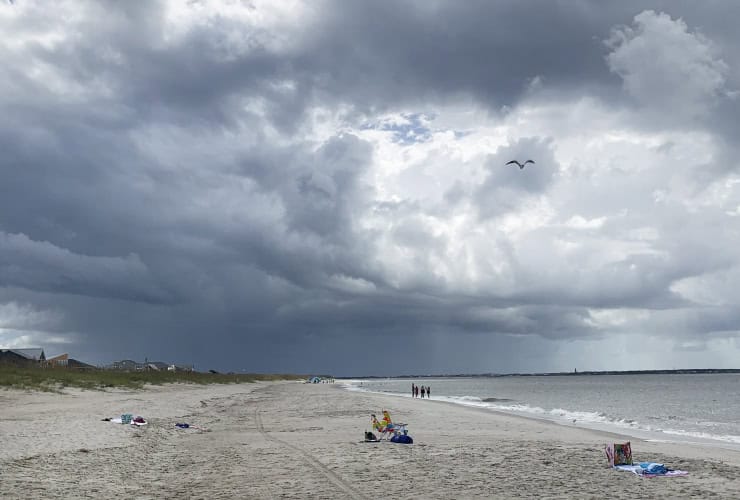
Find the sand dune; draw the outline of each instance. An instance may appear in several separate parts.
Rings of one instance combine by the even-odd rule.
[[[0,392],[0,498],[495,498],[600,498],[611,497],[654,498],[740,498],[740,454],[733,451],[632,440],[636,460],[658,461],[690,472],[688,477],[648,479],[607,469],[600,445],[623,437],[431,401],[343,391],[336,386],[289,383],[259,383],[227,386],[169,386],[131,392],[76,391],[66,395],[12,392]],[[396,420],[408,421],[414,445],[362,442],[363,432],[369,429],[369,413],[388,408]],[[150,425],[140,428],[100,421],[124,412],[142,414]],[[209,432],[175,429],[174,422],[186,422],[207,428]]]

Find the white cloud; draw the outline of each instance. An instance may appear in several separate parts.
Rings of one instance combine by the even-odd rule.
[[[565,222],[565,226],[576,229],[596,229],[602,226],[607,218],[602,217],[587,219],[579,215],[575,215],[569,219]]]
[[[74,335],[67,332],[58,332],[66,315],[59,309],[43,309],[28,303],[20,303],[16,301],[5,302],[0,304],[0,348],[21,348],[43,346],[48,346],[52,344],[65,344],[73,341]]]
[[[690,31],[686,23],[680,19],[673,20],[668,14],[647,10],[635,16],[633,27],[624,26],[614,29],[606,44],[613,50],[606,58],[611,70],[622,78],[626,91],[644,108],[669,115],[665,123],[681,123],[679,118],[690,119],[707,115],[711,108],[724,93],[728,66],[717,54],[717,50],[711,41],[700,33]]]
[[[53,328],[58,325],[63,316],[62,312],[57,310],[41,310],[30,304],[24,304],[13,301],[0,304],[0,330],[19,330],[19,331],[36,329]]]

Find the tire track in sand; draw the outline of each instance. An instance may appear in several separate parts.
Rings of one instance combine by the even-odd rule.
[[[282,440],[265,431],[259,410],[255,410],[255,420],[259,431],[266,439],[280,444],[298,453],[304,458],[306,463],[322,474],[336,486],[345,492],[351,498],[363,500],[369,500],[363,495],[342,479],[336,474],[328,468],[319,462],[317,458],[304,450],[288,442]]]

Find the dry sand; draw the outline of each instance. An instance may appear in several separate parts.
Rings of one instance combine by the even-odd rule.
[[[690,471],[686,478],[644,478],[607,468],[601,445],[624,437],[433,401],[345,391],[332,384],[311,385],[291,382],[202,387],[179,385],[128,392],[75,391],[65,395],[0,391],[0,498],[384,498],[391,499],[414,498],[740,498],[740,452],[632,440],[635,460],[662,462],[671,467]],[[369,430],[369,414],[388,408],[395,420],[408,422],[414,445],[362,442],[364,430]],[[123,413],[141,414],[150,424],[141,428],[101,421]],[[209,432],[176,429],[176,421],[207,427]]]

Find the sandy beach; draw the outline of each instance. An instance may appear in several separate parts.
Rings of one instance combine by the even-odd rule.
[[[0,498],[402,498],[740,498],[740,452],[631,439],[635,460],[662,462],[673,468],[689,471],[689,476],[676,478],[645,478],[607,468],[601,445],[630,438],[513,416],[440,402],[345,391],[337,385],[287,382],[215,386],[176,385],[136,391],[69,391],[65,394],[0,391]],[[414,445],[362,442],[364,430],[370,430],[369,414],[388,408],[396,421],[408,422]],[[140,428],[100,420],[127,412],[144,416],[150,424]],[[176,422],[185,422],[208,430],[175,428]]]

